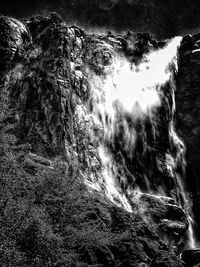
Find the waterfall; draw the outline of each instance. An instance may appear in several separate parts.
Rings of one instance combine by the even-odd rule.
[[[93,188],[100,191],[103,188],[105,194],[112,202],[130,212],[134,212],[134,203],[138,202],[142,196],[151,197],[158,201],[162,202],[169,206],[173,206],[172,201],[181,202],[177,197],[173,201],[173,196],[165,186],[164,181],[159,181],[159,186],[155,190],[154,179],[154,164],[156,164],[157,172],[161,173],[164,178],[169,177],[177,182],[180,189],[184,204],[182,204],[188,206],[188,201],[180,175],[175,175],[177,162],[182,160],[182,164],[184,164],[183,151],[184,146],[175,133],[173,126],[173,117],[175,109],[174,92],[174,73],[177,69],[177,49],[180,44],[181,38],[177,37],[172,40],[162,49],[152,51],[144,56],[139,64],[131,63],[122,55],[113,53],[112,63],[104,68],[104,73],[100,75],[95,74],[90,68],[88,75],[92,91],[92,116],[97,125],[101,125],[101,130],[97,133],[90,129],[90,137],[92,142],[99,141],[97,146],[99,158],[101,162],[101,171],[100,178],[94,182],[88,181],[87,184]],[[164,130],[169,132],[169,138],[173,144],[172,149],[178,149],[172,156],[168,151],[171,147],[163,144],[163,151],[159,151],[156,145],[163,138],[163,143],[167,143],[168,137],[163,130],[165,124],[170,126]],[[192,225],[192,218],[189,211],[186,211],[189,226],[188,231],[188,237],[191,248],[195,247],[194,235]],[[164,114],[157,119],[159,108]],[[140,205],[139,211],[143,213],[146,208]],[[151,153],[156,155],[151,157]]]
[[[184,185],[181,179],[179,177],[178,182],[180,186],[181,190],[185,205],[186,215],[187,213],[188,225],[188,233],[187,231],[188,239],[188,247],[192,249],[196,248],[197,247],[195,237],[193,228],[194,222],[192,215],[192,211],[189,202],[190,204],[190,200],[186,193],[186,191],[184,187]]]
[[[188,215],[189,226],[188,229],[188,234],[189,246],[192,250],[193,249],[197,247],[196,245],[196,242],[193,229],[193,224],[194,222],[191,216],[192,215]]]

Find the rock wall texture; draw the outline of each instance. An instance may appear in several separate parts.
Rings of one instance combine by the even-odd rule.
[[[175,109],[174,94],[176,82],[177,127],[188,148],[188,174],[192,168],[191,189],[195,193],[194,203],[195,215],[199,213],[198,199],[198,187],[194,188],[193,185],[199,185],[197,174],[198,170],[198,70],[199,61],[198,35],[185,37],[182,41],[179,53],[179,68],[178,75],[172,65],[170,80],[162,86],[160,95],[161,105],[133,120],[129,114],[121,113],[117,119],[114,135],[110,139],[104,136],[104,123],[101,117],[97,119],[94,115],[96,102],[92,81],[105,78],[107,70],[112,64],[116,54],[121,55],[129,62],[137,66],[141,60],[145,60],[145,56],[148,52],[157,50],[165,46],[165,42],[158,42],[152,39],[148,33],[136,34],[129,32],[125,35],[101,34],[89,34],[74,26],[68,27],[57,14],[53,13],[46,17],[35,17],[22,23],[15,19],[1,16],[0,21],[0,68],[1,90],[6,90],[9,94],[9,107],[14,111],[13,120],[16,126],[16,134],[20,143],[28,143],[31,147],[27,163],[31,165],[38,165],[51,167],[51,163],[56,157],[60,157],[67,164],[72,164],[77,167],[80,179],[84,180],[90,189],[91,194],[98,194],[106,203],[107,211],[112,219],[113,227],[118,228],[122,227],[134,229],[134,239],[128,238],[129,242],[136,244],[131,249],[139,252],[135,259],[131,259],[132,252],[125,256],[133,261],[118,266],[183,266],[178,254],[187,246],[187,235],[189,224],[186,200],[180,180],[184,177],[184,146],[175,133],[173,122]],[[111,163],[117,187],[116,193],[109,190],[105,180],[103,161],[99,154],[99,145],[103,142]],[[126,127],[137,136],[133,150],[129,139],[126,139]],[[138,221],[142,228],[138,227]],[[137,190],[137,195],[133,194]]]
[[[195,214],[196,220],[196,229],[199,236],[199,216],[200,212],[199,207],[199,200],[200,202],[199,191],[200,187],[198,174],[199,174],[199,106],[199,72],[200,68],[199,66],[200,46],[199,48],[200,41],[200,37],[199,33],[194,35],[188,35],[183,38],[179,52],[179,70],[177,78],[176,104],[177,108],[176,117],[178,133],[183,139],[186,145],[187,149],[187,168],[186,181],[189,192],[192,192],[193,205],[193,209]]]

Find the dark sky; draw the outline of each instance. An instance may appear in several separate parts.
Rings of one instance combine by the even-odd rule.
[[[200,0],[56,0],[47,1],[43,0],[36,0],[30,1],[20,0],[16,1],[9,0],[0,2],[0,13],[7,15],[11,15],[17,18],[27,18],[33,15],[40,14],[45,15],[50,11],[57,11],[69,25],[74,23],[85,28],[101,27],[104,28],[119,31],[127,30],[138,31],[148,31],[161,39],[171,37],[177,35],[182,35],[191,32],[196,32],[200,31]]]

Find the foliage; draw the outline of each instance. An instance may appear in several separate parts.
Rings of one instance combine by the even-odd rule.
[[[55,160],[51,166],[42,166],[33,167],[28,163],[29,153],[29,146],[19,145],[15,136],[15,127],[12,112],[7,110],[6,106],[1,105],[0,116],[0,262],[2,267],[48,267],[54,266],[59,267],[100,266],[145,266],[154,257],[155,253],[161,246],[155,233],[140,218],[127,213],[121,209],[114,206],[100,195],[96,193],[91,194],[81,180],[78,167],[72,162],[68,164],[59,159]],[[0,97],[6,104],[6,96],[2,98],[0,93]],[[158,258],[154,261],[159,264]],[[160,262],[163,257],[159,256]],[[140,265],[141,261],[145,265]],[[178,264],[172,266],[182,266]]]
[[[68,166],[59,160],[55,161],[52,168],[39,168],[33,172],[27,164],[28,151],[22,146],[16,144],[16,139],[13,133],[14,125],[8,125],[9,115],[1,114],[0,125],[0,203],[0,250],[1,266],[89,266],[90,264],[97,263],[102,255],[107,254],[106,258],[101,259],[102,263],[108,265],[113,259],[110,247],[112,237],[110,231],[102,220],[98,215],[92,202],[91,196],[87,192],[83,183],[78,180],[77,172],[72,164]]]

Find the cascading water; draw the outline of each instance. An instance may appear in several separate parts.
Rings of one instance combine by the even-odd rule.
[[[184,200],[185,208],[186,213],[188,221],[188,244],[189,248],[193,249],[196,248],[196,242],[193,229],[194,221],[192,217],[192,211],[189,203],[190,201],[189,197],[187,197],[187,195],[186,191],[184,187],[184,184],[182,180],[178,175],[178,183],[181,189],[182,196]],[[185,160],[185,148],[182,142],[181,148],[180,148],[176,159],[178,164],[179,159],[181,163],[183,168],[184,168],[186,164],[184,158]],[[174,130],[174,128],[172,125],[171,132],[172,137],[173,135],[173,140],[176,142],[180,143],[181,142],[176,133]],[[184,172],[183,170],[183,174],[184,176]]]
[[[182,38],[176,37],[162,49],[149,53],[144,57],[139,65],[130,62],[122,56],[114,54],[112,64],[104,67],[104,71],[103,75],[96,75],[89,70],[88,75],[92,90],[92,115],[96,125],[100,125],[101,130],[97,132],[90,128],[90,137],[92,141],[98,143],[97,148],[101,164],[101,179],[97,179],[91,183],[91,181],[87,181],[88,185],[97,190],[102,190],[113,203],[124,208],[129,212],[134,212],[135,208],[135,204],[142,197],[150,197],[167,205],[176,206],[173,202],[173,200],[181,206],[188,205],[188,201],[180,175],[175,174],[178,163],[184,165],[184,146],[175,133],[173,129],[173,117],[175,109],[174,96],[174,73],[177,67],[176,62],[177,49]],[[162,181],[158,182],[159,186],[155,189],[154,180],[157,173],[166,179],[166,177],[175,180],[181,192],[179,197],[178,189],[175,197],[172,189]],[[195,244],[190,211],[186,211],[189,225],[188,231],[189,247],[194,248]],[[168,138],[172,144],[172,148],[178,151],[171,154],[169,153],[170,145],[168,145]],[[163,137],[163,148],[159,152],[157,145]],[[142,215],[146,209],[145,205],[140,206],[139,211]],[[157,120],[158,112],[164,112],[161,116]],[[162,136],[165,131],[169,132],[168,136]],[[162,125],[164,121],[168,128]],[[182,204],[180,198],[184,199]]]

